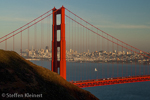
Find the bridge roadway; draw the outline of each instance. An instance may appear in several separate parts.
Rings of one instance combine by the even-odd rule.
[[[135,76],[123,77],[111,78],[97,79],[89,80],[75,81],[71,81],[69,82],[81,88],[90,87],[99,86],[108,85],[119,84],[128,83],[139,82],[150,81],[150,75],[143,75],[141,76]]]

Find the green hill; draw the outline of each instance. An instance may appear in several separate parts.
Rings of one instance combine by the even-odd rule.
[[[68,82],[61,77],[56,73],[49,70],[43,67],[39,66],[36,65],[31,62],[26,60],[22,57],[17,54],[17,53],[12,51],[8,51],[0,50],[0,92],[1,94],[0,99],[7,99],[7,97],[12,98],[17,98],[26,99],[30,100],[35,99],[54,100],[98,100],[98,98],[97,98],[89,92],[85,90],[81,89],[74,85]],[[29,97],[32,96],[34,97]]]

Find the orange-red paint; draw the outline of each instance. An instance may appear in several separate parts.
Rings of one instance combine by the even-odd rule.
[[[59,9],[57,10],[54,6],[53,11],[53,19],[52,34],[52,57],[51,70],[58,73],[58,68],[60,68],[59,73],[60,71],[60,76],[62,76],[65,80],[66,78],[66,47],[65,32],[65,9],[62,5],[61,9]],[[57,14],[61,14],[61,23],[60,25],[56,25],[56,20],[57,20],[56,16]],[[60,61],[57,60],[57,47],[60,47]],[[57,30],[60,30],[60,41],[57,41]]]
[[[150,75],[144,75],[140,76],[136,76],[124,77],[113,78],[99,79],[89,80],[75,81],[69,82],[81,88],[90,87],[99,86],[108,85],[119,84],[128,83],[139,82],[150,81]]]

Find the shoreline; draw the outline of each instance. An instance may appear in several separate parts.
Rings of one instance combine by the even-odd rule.
[[[100,63],[113,64],[129,64],[142,65],[150,65],[150,62],[141,63],[135,62],[128,62],[116,61],[118,62],[114,61],[105,62],[93,61],[70,61],[66,60],[66,62],[70,62],[79,63]],[[43,61],[41,60],[47,61],[51,61],[51,59],[43,58],[44,59],[36,58],[25,58],[26,60],[37,61],[41,61],[39,60]]]

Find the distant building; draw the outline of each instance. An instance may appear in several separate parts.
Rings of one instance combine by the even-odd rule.
[[[131,52],[127,52],[127,55],[131,54]]]
[[[46,49],[46,53],[48,53],[48,49]]]
[[[41,49],[41,53],[44,53],[44,49]]]
[[[113,50],[113,53],[116,53],[116,50]]]
[[[70,54],[72,50],[73,49],[70,49]]]
[[[89,50],[88,48],[88,52],[89,54]]]
[[[50,48],[47,46],[46,45],[45,50]]]
[[[77,51],[74,52],[77,54]]]

